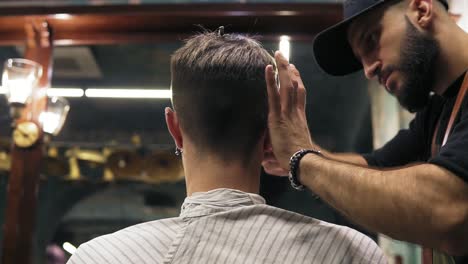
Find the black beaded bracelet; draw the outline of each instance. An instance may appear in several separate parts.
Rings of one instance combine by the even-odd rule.
[[[318,155],[322,155],[320,151],[319,150],[309,149],[301,149],[292,155],[290,159],[289,165],[290,169],[289,174],[289,179],[292,187],[298,190],[302,190],[305,188],[303,184],[301,184],[298,178],[298,170],[300,161],[306,154],[313,153]]]

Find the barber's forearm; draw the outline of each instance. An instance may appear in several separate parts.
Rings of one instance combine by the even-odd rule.
[[[364,166],[367,167],[368,165],[367,161],[366,161],[362,155],[355,153],[350,153],[352,152],[346,153],[335,153],[327,150],[321,147],[312,139],[312,143],[315,147],[315,148],[320,150],[323,155],[327,158],[333,160],[343,162],[360,166]]]
[[[343,162],[360,166],[368,166],[367,162],[363,157],[362,155],[354,153],[333,153],[325,150],[321,150],[324,156],[332,160]]]
[[[300,166],[300,181],[311,189],[325,201],[354,221],[372,230],[383,233],[396,238],[450,251],[451,247],[444,247],[445,240],[452,246],[453,239],[459,239],[460,243],[464,244],[468,242],[453,232],[466,233],[466,219],[468,199],[468,191],[465,183],[455,176],[447,171],[434,165],[424,164],[396,170],[382,171],[351,165],[310,154],[304,157]]]

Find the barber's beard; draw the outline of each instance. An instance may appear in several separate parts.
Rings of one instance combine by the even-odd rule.
[[[421,32],[405,17],[407,26],[405,36],[401,48],[400,59],[400,63],[397,68],[402,74],[404,79],[400,88],[400,92],[397,96],[398,100],[402,106],[411,112],[416,112],[421,110],[428,104],[431,90],[434,80],[436,59],[439,53],[439,46],[437,42],[433,37]]]

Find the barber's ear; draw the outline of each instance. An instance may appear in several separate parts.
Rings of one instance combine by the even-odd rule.
[[[170,107],[166,107],[165,110],[165,117],[167,126],[170,133],[175,143],[177,148],[183,148],[183,141],[182,134],[181,132],[179,123],[176,112],[173,111]]]
[[[432,24],[434,17],[434,11],[433,0],[411,0],[409,7],[408,14],[408,15],[412,21],[413,21],[423,29],[425,30],[429,29]]]

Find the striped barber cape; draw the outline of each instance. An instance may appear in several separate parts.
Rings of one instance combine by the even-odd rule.
[[[122,263],[181,263],[281,263],[387,263],[383,254],[373,240],[353,229],[332,224],[281,209],[266,205],[264,199],[258,195],[230,189],[217,189],[203,193],[196,193],[185,199],[180,216],[138,224],[108,235],[101,236],[81,245],[68,262],[69,264],[110,263],[115,264]]]

